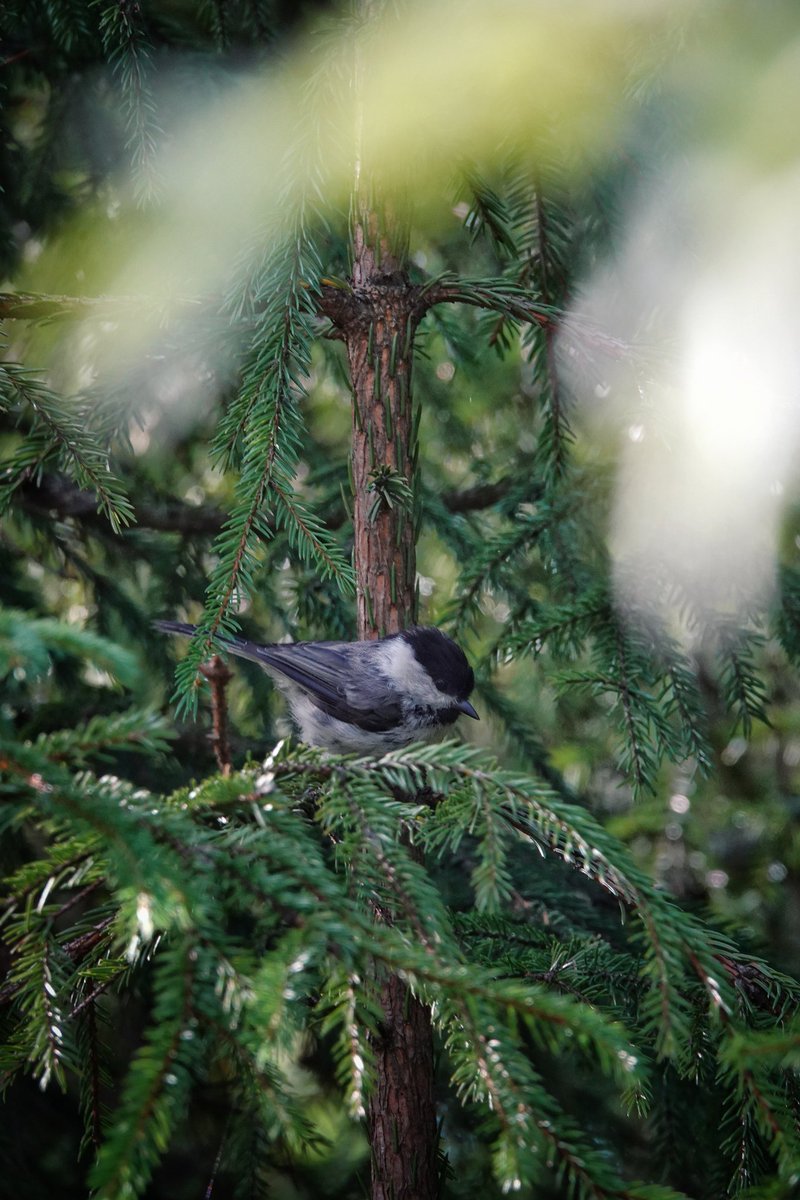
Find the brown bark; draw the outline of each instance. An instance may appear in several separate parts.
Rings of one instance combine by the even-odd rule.
[[[364,319],[346,339],[353,391],[354,413],[351,462],[354,503],[354,562],[357,584],[357,626],[360,639],[396,632],[414,620],[416,607],[415,582],[416,575],[414,515],[401,494],[392,493],[393,481],[401,480],[412,487],[417,453],[412,438],[411,365],[415,322],[414,293],[401,274],[384,275],[375,268],[356,292]]]
[[[437,1161],[438,1142],[434,1088],[434,1052],[429,1010],[417,1001],[397,976],[389,976],[383,982],[380,999],[383,1012],[383,1025],[380,1044],[376,1047],[377,1087],[369,1102],[368,1127],[372,1163],[371,1200],[434,1200],[439,1192]]]
[[[352,292],[325,288],[330,306],[323,306],[345,339],[353,391],[352,483],[354,500],[354,561],[357,583],[357,631],[361,640],[400,631],[416,618],[415,514],[408,498],[413,491],[416,462],[411,386],[414,332],[424,306],[406,274],[404,236],[398,220],[377,202],[365,184],[359,163],[357,170],[353,238]],[[369,1100],[368,1131],[371,1149],[371,1200],[435,1200],[438,1189],[433,1037],[429,1012],[396,975],[378,980],[383,1018],[375,1050],[377,1085]]]
[[[411,373],[417,297],[370,215],[355,227],[354,295],[360,318],[348,323],[345,334],[353,388],[354,419],[351,462],[354,499],[354,564],[356,569],[358,638],[371,638],[400,630],[414,620],[416,607],[415,517],[403,501],[382,502],[374,483],[387,468],[413,488],[416,461],[411,394]],[[429,1012],[397,977],[389,975],[381,982],[382,1029],[375,1049],[377,1082],[369,1103],[368,1124],[372,1163],[371,1200],[433,1200],[438,1191],[433,1039]]]
[[[403,500],[382,501],[374,483],[386,469],[413,488],[416,461],[411,394],[411,373],[417,296],[372,221],[372,229],[360,224],[355,229],[354,289],[344,330],[353,388],[353,431],[351,463],[354,500],[354,560],[357,582],[358,638],[372,638],[400,630],[415,619],[415,517]],[[438,1187],[433,1039],[429,1012],[395,975],[381,981],[382,1029],[375,1049],[377,1082],[369,1103],[368,1126],[372,1160],[371,1200],[434,1200]]]

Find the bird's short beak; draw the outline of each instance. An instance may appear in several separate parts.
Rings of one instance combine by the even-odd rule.
[[[479,720],[479,715],[469,701],[463,700],[456,706],[460,712],[474,719]]]

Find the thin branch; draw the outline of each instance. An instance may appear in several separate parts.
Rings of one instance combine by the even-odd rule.
[[[64,476],[46,473],[36,484],[32,481],[24,484],[17,491],[17,500],[21,502],[21,507],[34,514],[45,516],[54,512],[61,518],[73,518],[108,530],[108,520],[97,510],[97,499],[93,492],[83,489]],[[134,506],[134,517],[137,528],[192,535],[214,535],[220,531],[227,515],[215,506],[194,506],[178,500],[169,500],[162,503],[137,502]]]
[[[511,477],[504,477],[492,483],[483,483],[457,491],[442,494],[441,499],[445,507],[452,513],[464,513],[483,509],[491,507],[506,496],[509,492],[514,481]]]
[[[544,328],[546,369],[550,395],[550,402],[555,438],[560,448],[562,436],[562,414],[561,391],[556,361],[556,349],[555,345],[556,329],[550,324]],[[540,188],[537,183],[535,190],[535,200],[538,258],[540,273],[540,284],[542,296],[548,304],[551,300],[549,250],[546,212]]]
[[[542,304],[512,285],[503,286],[466,280],[459,282],[433,284],[420,299],[426,308],[441,303],[462,303],[481,308],[506,313],[526,323],[532,322],[544,327],[557,327],[561,314],[549,305]]]
[[[461,303],[499,313],[521,322],[537,324],[545,330],[568,337],[570,344],[584,350],[588,348],[616,359],[634,357],[634,347],[574,312],[566,313],[562,308],[537,300],[522,287],[500,281],[463,279],[459,281],[443,280],[435,281],[426,289],[421,289],[417,302],[417,310],[420,314],[438,303]]]
[[[93,1148],[97,1153],[102,1140],[102,1134],[100,1100],[100,1067],[96,1013],[94,999],[88,1004],[87,1015],[87,1029],[88,1033],[90,1062],[89,1066],[91,1094],[91,1135]]]
[[[80,296],[17,292],[0,292],[0,319],[46,320],[64,317],[78,318],[91,315],[99,318],[113,316],[118,318],[121,312],[140,313],[143,307],[148,308],[158,307],[154,298],[125,296]],[[201,301],[181,297],[181,303],[200,305]]]
[[[232,673],[219,655],[214,655],[211,660],[200,667],[201,672],[211,685],[212,720],[212,732],[211,739],[218,765],[222,774],[229,777],[231,771],[231,763],[230,746],[228,738],[228,728],[226,687],[232,678]]]
[[[61,951],[67,954],[73,964],[78,965],[89,953],[107,937],[109,928],[116,917],[111,916],[103,919],[93,928],[60,946]],[[12,981],[4,984],[0,989],[0,1006],[11,1002],[23,988],[24,984],[20,981]]]

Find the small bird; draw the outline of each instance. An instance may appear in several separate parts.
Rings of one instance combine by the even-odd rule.
[[[377,756],[417,741],[430,741],[453,724],[461,714],[480,719],[468,698],[474,686],[474,674],[461,648],[436,627],[413,626],[399,633],[376,640],[349,642],[332,641],[258,644],[235,637],[221,639],[227,652],[257,663],[270,674],[286,696],[303,742],[334,752]],[[192,636],[198,626],[160,619],[153,624],[163,632]]]

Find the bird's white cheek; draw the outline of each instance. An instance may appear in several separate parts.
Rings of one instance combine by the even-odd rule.
[[[385,642],[382,648],[383,660],[381,667],[384,674],[398,690],[412,696],[416,704],[439,706],[444,699],[433,683],[428,673],[418,662],[411,647],[401,637]]]

